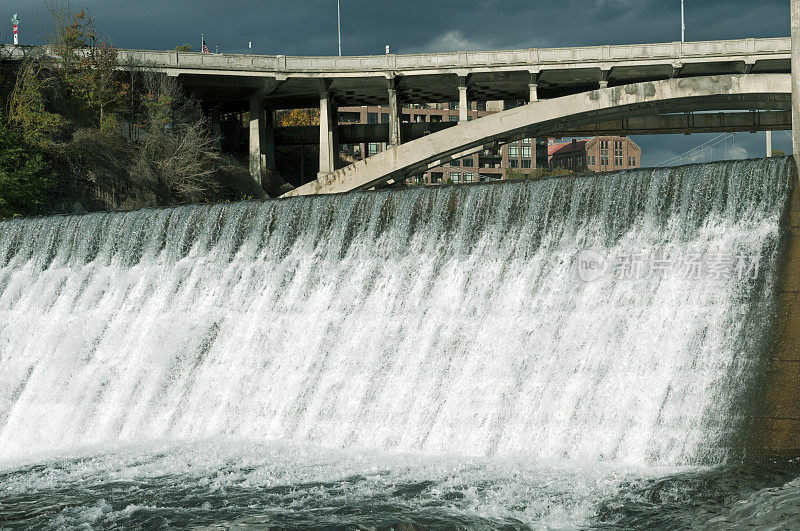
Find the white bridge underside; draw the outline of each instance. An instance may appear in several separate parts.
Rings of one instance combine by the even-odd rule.
[[[390,147],[383,152],[319,178],[288,193],[282,197],[316,194],[337,193],[373,187],[394,178],[401,178],[422,171],[441,160],[493,142],[540,136],[547,133],[621,118],[703,110],[768,110],[785,111],[791,109],[791,80],[789,74],[742,74],[672,79],[601,89],[544,101],[540,101],[461,124],[410,142]]]

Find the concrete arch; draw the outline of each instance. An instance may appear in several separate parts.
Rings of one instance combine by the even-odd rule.
[[[476,149],[491,142],[506,141],[527,137],[544,136],[547,132],[627,117],[705,110],[787,110],[791,108],[791,74],[741,74],[672,79],[634,84],[596,90],[549,100],[538,101],[456,126],[401,145],[389,147],[386,151],[321,177],[282,196],[287,197],[306,195],[339,193],[373,187],[396,177],[411,175],[446,157]]]

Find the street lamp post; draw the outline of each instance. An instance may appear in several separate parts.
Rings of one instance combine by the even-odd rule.
[[[685,42],[685,24],[684,5],[684,0],[681,0],[681,42]]]
[[[342,55],[341,34],[341,23],[340,4],[340,0],[337,0],[337,8],[338,30],[338,54],[341,58]]]

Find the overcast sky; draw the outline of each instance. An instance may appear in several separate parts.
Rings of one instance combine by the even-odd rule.
[[[388,43],[396,53],[660,42],[680,41],[680,0],[405,0],[401,2],[373,0],[341,0],[344,55],[381,54]],[[226,52],[247,52],[249,40],[253,43],[252,53],[304,55],[332,55],[337,54],[336,0],[76,0],[72,8],[88,7],[99,27],[119,48],[170,49],[188,42],[197,50],[203,32],[210,48]],[[789,0],[686,0],[686,40],[708,40],[753,37],[780,37],[789,35]],[[49,19],[41,0],[0,0],[0,15],[6,22],[0,26],[0,41],[9,42],[11,13],[19,12],[22,44],[37,43]],[[655,164],[709,141],[718,135],[634,137],[644,150],[644,164]],[[764,152],[764,134],[741,134],[714,149],[713,158],[759,156]],[[774,147],[789,152],[792,146],[787,134],[775,133]],[[707,150],[698,160],[710,160]]]

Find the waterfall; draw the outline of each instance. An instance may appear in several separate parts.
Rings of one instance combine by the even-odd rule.
[[[15,220],[0,223],[0,459],[87,446],[224,437],[264,441],[282,440],[327,448],[372,449],[422,454],[505,455],[668,464],[720,463],[742,450],[742,435],[752,418],[750,394],[769,332],[780,238],[779,222],[788,196],[790,159],[772,159],[493,184],[354,193],[344,195]],[[653,256],[672,266],[658,275]],[[699,256],[704,269],[691,271]]]

